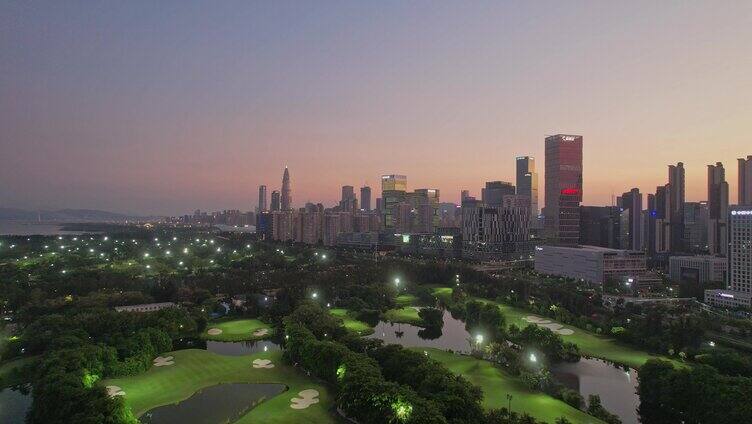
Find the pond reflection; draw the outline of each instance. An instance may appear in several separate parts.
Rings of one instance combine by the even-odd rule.
[[[27,412],[31,406],[32,398],[28,387],[22,388],[10,388],[0,389],[0,423],[7,424],[24,424],[25,418]]]
[[[387,344],[397,344],[407,347],[429,347],[445,350],[449,349],[458,352],[469,353],[471,349],[470,334],[466,331],[464,322],[454,318],[447,311],[443,311],[443,328],[423,328],[408,324],[392,323],[381,321],[374,327],[374,333],[366,337],[381,339]]]
[[[185,400],[175,404],[158,407],[143,414],[139,419],[144,424],[212,424],[233,422],[260,403],[283,392],[286,387],[281,384],[222,384],[201,390]]]
[[[570,389],[577,390],[586,400],[590,394],[599,394],[604,407],[611,412],[619,416],[624,424],[638,424],[637,408],[639,404],[639,397],[636,393],[638,384],[637,371],[633,369],[627,369],[616,367],[602,360],[590,358],[582,358],[578,363],[560,363],[551,367],[551,371],[555,378]]]

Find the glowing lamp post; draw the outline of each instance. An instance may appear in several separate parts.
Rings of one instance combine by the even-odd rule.
[[[537,358],[535,354],[533,353],[532,352],[529,356],[529,358],[530,362],[535,363],[537,362]]]

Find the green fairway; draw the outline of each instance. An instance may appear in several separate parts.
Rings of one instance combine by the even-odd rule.
[[[358,320],[352,317],[352,313],[348,309],[342,308],[335,308],[329,310],[330,314],[339,318],[343,320],[345,328],[358,334],[359,335],[368,335],[373,333],[373,328],[366,323]]]
[[[670,358],[654,355],[622,344],[612,338],[598,335],[570,325],[563,326],[575,331],[570,335],[561,335],[563,340],[577,344],[583,355],[599,358],[627,365],[634,368],[638,368],[648,360],[656,358],[671,360]],[[529,311],[481,298],[472,298],[478,301],[495,304],[501,309],[507,319],[507,324],[514,324],[521,328],[531,324],[522,318],[535,314]],[[451,296],[452,288],[443,287],[434,289],[434,295],[440,298],[446,298]],[[551,318],[543,317],[553,322]],[[675,364],[679,363],[672,360]]]
[[[153,408],[178,402],[188,398],[200,389],[223,383],[280,383],[288,386],[288,390],[259,404],[239,420],[234,422],[240,424],[256,422],[271,423],[333,423],[337,421],[330,411],[334,400],[325,386],[306,377],[301,371],[281,362],[281,352],[264,352],[240,356],[224,356],[201,350],[190,349],[167,353],[162,356],[174,356],[174,365],[153,368],[139,375],[103,381],[102,386],[119,386],[125,393],[125,402],[137,416]],[[313,389],[319,392],[320,403],[312,405],[306,409],[298,410],[290,408],[291,401],[299,392],[306,389]],[[252,368],[253,359],[269,359],[275,368]]]
[[[246,341],[262,339],[271,336],[273,330],[270,325],[256,319],[241,319],[239,320],[232,320],[212,322],[207,325],[207,328],[201,336],[205,339],[215,341],[225,341],[229,342],[236,341]],[[216,333],[215,329],[222,331],[218,334],[211,334]],[[262,334],[265,328],[267,334]],[[260,330],[262,333],[253,334]]]
[[[404,294],[396,297],[395,302],[398,306],[405,306],[414,305],[418,303],[418,299],[415,295],[409,294]]]
[[[488,361],[481,360],[468,356],[455,354],[432,348],[412,348],[412,350],[427,352],[429,357],[441,363],[454,373],[462,376],[482,389],[484,394],[483,405],[485,409],[508,407],[507,394],[512,395],[512,410],[519,413],[525,412],[540,420],[552,423],[559,417],[564,417],[574,423],[601,423],[603,422],[561,401],[543,393],[530,391],[519,379],[509,375]]]
[[[403,307],[401,308],[388,310],[382,314],[382,318],[386,321],[394,323],[403,323],[410,324],[418,326],[424,326],[424,322],[418,315],[418,310],[412,307]]]

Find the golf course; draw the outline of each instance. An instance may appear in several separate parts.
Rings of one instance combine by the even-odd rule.
[[[237,320],[216,321],[208,324],[207,329],[202,335],[203,339],[214,341],[229,342],[258,340],[269,337],[273,332],[273,328],[269,325],[257,319],[241,319]]]
[[[511,406],[513,411],[518,412],[524,411],[537,419],[552,423],[559,417],[564,417],[574,423],[601,423],[601,421],[565,403],[546,394],[529,390],[519,379],[508,374],[488,361],[477,359],[470,356],[456,354],[432,348],[412,348],[412,350],[426,352],[429,357],[439,362],[455,374],[460,375],[483,390],[483,405],[485,409],[509,407],[508,395],[512,396]]]
[[[559,333],[563,340],[577,344],[583,355],[627,365],[633,368],[640,368],[647,360],[656,358],[669,359],[664,357],[654,355],[625,345],[610,337],[598,335],[574,326],[558,323],[546,317],[544,322],[557,323],[559,328],[570,330],[565,333]],[[514,324],[521,328],[523,328],[537,320],[541,321],[542,317],[538,317],[530,311],[482,298],[472,297],[471,299],[486,303],[494,304],[498,306],[506,317],[508,325]],[[436,297],[445,299],[451,296],[452,288],[446,287],[435,288],[433,293]]]
[[[382,314],[382,319],[394,323],[401,323],[410,324],[418,326],[425,326],[425,324],[418,314],[418,310],[414,307],[408,306],[388,310]]]
[[[350,331],[354,332],[359,335],[367,335],[373,333],[373,328],[366,323],[358,320],[354,318],[352,312],[347,309],[343,308],[335,308],[329,310],[330,314],[343,320],[343,324],[346,329]]]
[[[260,403],[234,423],[332,423],[336,421],[330,410],[334,400],[325,386],[306,377],[301,371],[283,363],[281,359],[281,352],[265,352],[240,356],[224,356],[201,350],[190,349],[166,353],[161,361],[154,360],[156,365],[143,374],[122,378],[106,380],[101,383],[113,395],[123,396],[126,403],[137,417],[159,406],[174,404],[187,399],[200,390],[225,383],[276,383],[285,385],[287,390]],[[315,393],[318,402],[301,403],[301,392],[305,394]]]

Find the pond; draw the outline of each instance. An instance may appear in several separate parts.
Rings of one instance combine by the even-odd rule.
[[[589,394],[600,394],[602,405],[609,411],[617,415],[624,424],[638,424],[637,408],[639,404],[639,397],[636,393],[638,384],[637,371],[631,368],[627,370],[598,359],[583,357],[578,363],[563,363],[552,366],[551,371],[557,380],[571,389],[576,390],[587,400]]]
[[[144,424],[211,424],[232,422],[236,420],[260,403],[281,393],[287,388],[283,384],[244,384],[234,383],[232,384],[222,384],[203,389],[185,400],[175,404],[158,407],[143,414],[139,419]]]
[[[31,394],[26,390],[22,390],[15,388],[0,389],[0,423],[7,424],[24,424],[25,418],[27,412],[31,406],[32,400]]]
[[[222,355],[233,356],[238,356],[261,352],[269,352],[282,350],[280,345],[270,340],[247,341],[241,342],[225,342],[207,341],[199,339],[182,339],[174,343],[174,350],[191,349],[201,349]]]
[[[446,309],[443,313],[443,326],[441,331],[431,330],[408,324],[393,324],[381,320],[374,328],[374,333],[366,337],[382,339],[386,344],[397,344],[407,347],[429,347],[445,350],[449,349],[456,352],[469,353],[471,349],[470,335],[465,328],[465,323],[460,320],[453,318]]]

